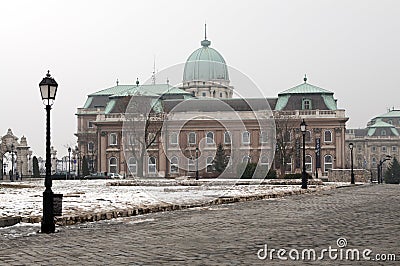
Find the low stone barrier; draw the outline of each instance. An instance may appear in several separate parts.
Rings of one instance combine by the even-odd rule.
[[[186,180],[167,180],[163,179],[156,182],[153,180],[143,180],[139,179],[137,180],[124,180],[109,182],[105,185],[112,186],[164,186],[205,186],[210,185],[215,186],[230,185],[234,186],[251,185],[301,185],[301,179],[267,179],[263,180],[251,179],[231,179],[233,180],[225,179],[220,179]],[[308,182],[309,185],[323,185],[322,180],[318,179],[309,179]]]
[[[312,193],[320,191],[330,190],[336,188],[335,186],[311,186],[308,190],[280,191],[274,191],[271,193],[243,196],[223,196],[208,202],[195,202],[181,205],[175,204],[162,203],[157,205],[141,205],[135,208],[124,209],[95,213],[83,213],[75,215],[69,215],[56,217],[56,224],[61,226],[68,225],[72,225],[77,223],[94,222],[102,220],[108,220],[116,218],[136,216],[151,213],[179,210],[200,207],[206,207],[221,204],[229,204],[239,202],[258,200],[273,198],[279,198],[292,195],[296,195]],[[40,222],[40,217],[28,217],[21,220],[25,222],[35,223]]]
[[[17,216],[18,217],[4,217],[0,218],[0,227],[2,227],[11,226],[16,224],[20,222],[21,221],[21,217]]]

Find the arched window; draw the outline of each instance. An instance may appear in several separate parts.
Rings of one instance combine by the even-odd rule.
[[[332,132],[330,130],[326,130],[324,133],[324,141],[327,142],[332,142]]]
[[[268,169],[269,165],[269,161],[267,156],[262,156],[260,161],[261,165],[266,166]]]
[[[150,158],[149,156],[148,163],[148,173],[156,173],[156,158],[152,156]]]
[[[115,157],[111,157],[109,160],[109,173],[116,173],[118,172],[117,165],[117,159]]]
[[[171,158],[170,167],[170,173],[178,173],[178,158],[175,156]]]
[[[250,144],[250,133],[248,131],[244,131],[242,134],[242,144]]]
[[[381,135],[383,136],[387,136],[385,135],[387,134],[385,129],[382,129],[381,131]]]
[[[227,166],[232,166],[233,163],[231,159],[231,155],[230,157],[229,155],[225,157],[225,161],[227,162]]]
[[[311,131],[306,131],[305,134],[305,142],[310,143],[311,141]]]
[[[224,134],[224,144],[231,144],[231,135],[229,131],[226,131]]]
[[[306,155],[305,160],[306,171],[308,172],[312,172],[312,159],[311,155]]]
[[[172,145],[178,144],[178,134],[174,132],[174,134],[173,132],[170,136],[170,144],[174,144]]]
[[[94,149],[94,143],[93,142],[89,142],[88,145],[88,152],[92,153]]]
[[[251,157],[247,155],[243,157],[242,160],[243,163],[250,163],[251,161]]]
[[[130,157],[128,161],[128,168],[130,173],[132,174],[136,174],[137,172],[137,161],[135,157]]]
[[[292,172],[292,157],[289,157],[287,161],[286,162],[286,167],[285,172],[290,173]]]
[[[333,160],[332,155],[325,155],[324,160],[324,172],[329,172],[327,171],[333,168]]]
[[[206,170],[208,173],[213,172],[213,159],[214,161],[213,157],[209,156],[209,158],[208,156],[206,160],[207,166],[206,164],[207,169]]]
[[[362,158],[358,157],[360,158],[357,158],[357,167],[360,169],[364,168],[363,167],[363,162]]]
[[[261,131],[260,134],[260,142],[261,144],[266,143],[267,143],[267,132],[265,131]]]
[[[188,158],[188,171],[192,172],[196,170],[195,167],[195,159],[191,158]]]
[[[117,145],[117,134],[115,133],[110,133],[109,138],[109,145]]]
[[[375,157],[373,157],[372,160],[372,167],[376,167],[377,166],[377,162]]]
[[[191,144],[196,144],[196,133],[194,132],[190,132],[188,135],[188,143]]]
[[[214,133],[212,132],[208,132],[206,135],[206,143],[209,144],[213,144],[214,142]]]
[[[291,132],[290,131],[286,131],[284,134],[284,142],[290,142],[291,140]]]

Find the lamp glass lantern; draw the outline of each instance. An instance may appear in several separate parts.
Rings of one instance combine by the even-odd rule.
[[[350,150],[353,150],[354,144],[353,143],[349,143],[349,146]]]
[[[301,132],[305,133],[306,131],[307,124],[306,123],[304,119],[303,119],[300,125],[300,128]]]
[[[48,72],[46,75],[39,84],[42,100],[46,100],[48,101],[52,100],[54,101],[56,96],[58,85],[56,81],[54,79],[50,74],[49,71]]]

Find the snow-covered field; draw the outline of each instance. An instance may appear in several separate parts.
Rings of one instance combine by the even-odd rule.
[[[54,180],[52,188],[53,192],[63,194],[63,215],[73,215],[81,213],[91,213],[133,208],[144,205],[155,205],[163,202],[177,204],[190,204],[196,202],[207,202],[222,196],[236,196],[259,195],[284,191],[292,191],[301,189],[299,185],[250,185],[234,185],[230,181],[214,183],[204,182],[204,185],[196,186],[179,185],[172,186],[165,181],[161,180],[155,180],[151,181],[153,185],[139,186],[123,186],[124,182],[132,182],[127,180],[118,181],[123,185],[115,186],[109,186],[110,180]],[[11,182],[0,182],[0,217],[11,216],[19,216],[23,217],[38,216],[42,216],[42,195],[44,188],[44,180],[34,180],[36,181]]]

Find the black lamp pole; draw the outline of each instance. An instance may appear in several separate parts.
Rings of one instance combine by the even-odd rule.
[[[379,162],[378,167],[378,184],[381,183],[383,184],[382,167],[383,163],[388,160],[391,160],[392,157],[390,155],[386,155],[386,157],[381,159]]]
[[[56,95],[58,85],[56,81],[51,77],[49,70],[46,76],[39,84],[42,99],[46,107],[46,160],[45,165],[46,169],[45,184],[46,189],[43,193],[43,216],[41,226],[41,233],[54,233],[55,231],[53,200],[54,195],[51,189],[52,185],[51,172],[51,155],[50,128],[50,110]]]
[[[199,153],[199,149],[200,148],[196,147],[196,177],[195,175],[196,180],[199,180],[199,172],[198,161]]]
[[[70,174],[71,160],[71,147],[69,147],[68,150],[69,155],[68,164],[68,176],[70,179]]]
[[[303,162],[302,179],[302,184],[301,188],[303,189],[307,189],[307,178],[306,173],[305,156],[305,140],[306,128],[307,124],[306,124],[304,119],[303,119],[300,125],[300,127],[303,137]]]
[[[14,173],[14,144],[11,144],[11,149],[12,163],[11,161],[12,168],[10,176],[10,180],[13,181]]]
[[[78,166],[77,170],[78,180],[80,177],[80,152],[77,146],[75,149],[77,156],[77,168]]]
[[[351,156],[351,184],[355,184],[354,170],[353,159],[353,151],[354,145],[353,143],[349,143],[349,147]]]

